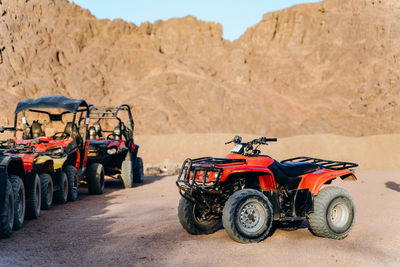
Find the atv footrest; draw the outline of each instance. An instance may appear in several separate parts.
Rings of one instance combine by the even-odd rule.
[[[358,166],[358,164],[349,162],[334,161],[315,158],[309,157],[294,157],[296,158],[292,158],[281,161],[281,163],[296,162],[307,162],[314,163],[323,168],[334,170],[341,170],[343,169],[354,168]]]

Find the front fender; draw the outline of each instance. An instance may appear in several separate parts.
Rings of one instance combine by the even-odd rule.
[[[314,172],[307,174],[303,175],[300,183],[298,189],[309,189],[309,190],[313,195],[317,195],[322,186],[329,181],[334,179],[338,177],[342,177],[342,179],[348,179],[355,180],[357,179],[353,171],[348,170],[350,169],[338,170],[321,169]]]
[[[223,173],[221,177],[220,182],[223,182],[230,179],[233,175],[237,177],[238,175],[243,174],[243,176],[257,176],[262,190],[274,190],[276,189],[276,185],[273,174],[271,171],[262,166],[253,166],[247,165],[245,166],[239,166],[225,167],[223,171]]]

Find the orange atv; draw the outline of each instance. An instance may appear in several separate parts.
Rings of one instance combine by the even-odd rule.
[[[227,233],[233,240],[243,243],[259,242],[267,237],[270,232],[273,222],[289,230],[299,227],[304,219],[308,220],[310,231],[315,235],[328,238],[339,239],[345,238],[349,233],[354,223],[355,209],[352,198],[348,192],[341,188],[333,186],[328,186],[334,179],[339,177],[343,180],[356,180],[354,172],[350,169],[359,166],[354,163],[325,160],[307,157],[292,158],[279,162],[266,155],[260,155],[259,145],[264,145],[278,139],[262,137],[243,144],[241,137],[237,136],[229,143],[235,143],[233,150],[224,158],[215,158],[209,157],[194,159],[187,159],[183,164],[176,183],[182,196],[178,208],[178,214],[180,222],[185,230],[192,234],[209,234],[215,232],[220,226],[221,221]]]
[[[46,179],[40,179],[42,202],[43,205],[47,201],[50,206],[52,199],[52,192],[54,192],[56,199],[60,199],[59,202],[74,201],[78,198],[78,186],[82,181],[88,184],[89,193],[94,194],[102,194],[104,189],[104,171],[103,166],[99,163],[87,164],[88,151],[89,143],[88,139],[89,107],[85,101],[81,99],[72,99],[58,95],[54,95],[33,99],[24,99],[19,102],[16,108],[13,132],[14,136],[12,140],[14,144],[19,145],[31,146],[35,148],[35,155],[22,155],[25,167],[27,171],[36,165],[45,161],[51,158],[51,167],[49,164]],[[17,136],[17,132],[22,132],[21,136]]]

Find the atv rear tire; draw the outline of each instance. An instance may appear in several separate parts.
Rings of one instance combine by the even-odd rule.
[[[63,204],[67,202],[68,198],[68,182],[66,174],[63,172],[61,172],[59,179],[59,190],[55,191],[54,196],[56,202],[60,204]]]
[[[88,167],[87,174],[87,178],[88,188],[89,194],[103,194],[104,190],[104,175],[105,177],[103,165],[98,163],[93,163]]]
[[[259,242],[265,239],[270,231],[273,219],[273,213],[272,206],[269,201],[268,198],[258,191],[253,189],[244,189],[235,192],[228,200],[224,206],[222,220],[224,228],[230,237],[234,240],[241,243],[248,243]]]
[[[70,165],[68,165],[63,169],[67,176],[68,184],[68,200],[71,201],[76,201],[78,198],[78,193],[79,179],[77,175],[77,170],[74,166]]]
[[[25,216],[26,201],[25,194],[25,189],[24,184],[22,180],[19,176],[14,175],[10,175],[9,179],[11,183],[13,189],[14,203],[14,220],[13,229],[16,230],[20,229],[23,225]]]
[[[4,205],[5,209],[0,213],[0,237],[4,238],[9,237],[11,236],[13,228],[14,220],[14,198],[12,186],[9,180],[7,180],[6,185],[5,196],[5,200]]]
[[[338,187],[330,186],[322,189],[314,199],[314,211],[308,215],[309,229],[316,236],[335,239],[343,239],[349,234],[354,223],[355,215],[355,207],[351,196],[347,191]]]
[[[45,173],[43,173],[39,175],[40,179],[41,189],[41,209],[44,210],[49,210],[52,206],[53,199],[53,195],[54,191],[52,178],[49,174]]]
[[[39,217],[40,216],[41,204],[41,192],[40,179],[38,175],[36,174],[33,179],[33,180],[29,186],[27,193],[26,210],[27,218],[31,219],[35,219]]]
[[[184,229],[189,233],[193,235],[211,234],[218,230],[220,226],[220,220],[212,220],[208,221],[200,219],[198,213],[199,215],[199,210],[197,204],[183,197],[179,200],[178,210],[178,214],[179,220]]]

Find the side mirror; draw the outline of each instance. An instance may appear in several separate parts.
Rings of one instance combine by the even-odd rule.
[[[242,137],[240,136],[235,136],[233,141],[235,142],[233,143],[241,143],[242,139]]]

